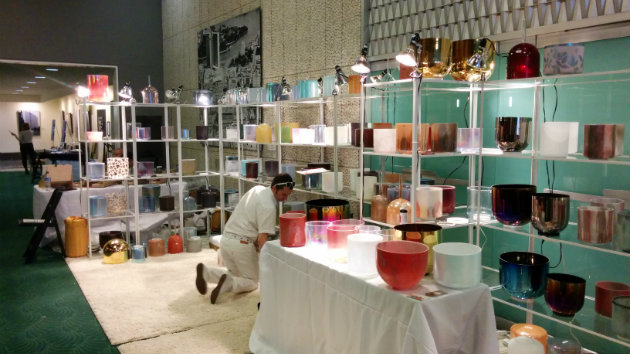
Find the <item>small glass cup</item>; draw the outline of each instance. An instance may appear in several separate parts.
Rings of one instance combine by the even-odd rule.
[[[612,304],[612,326],[613,330],[618,337],[626,340],[630,340],[630,296],[618,296],[613,299]]]
[[[369,234],[380,234],[381,229],[379,226],[375,225],[358,225],[357,230],[358,228],[358,233]]]
[[[145,252],[145,247],[142,245],[134,245],[132,248],[132,262],[136,263],[140,263],[145,262],[146,255]]]
[[[380,234],[383,238],[383,241],[390,241],[398,239],[396,237],[397,234],[395,229],[391,228],[389,229],[383,229],[379,230],[379,236]]]

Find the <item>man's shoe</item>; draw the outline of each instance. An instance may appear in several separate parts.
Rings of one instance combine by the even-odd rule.
[[[203,273],[204,267],[202,263],[199,263],[196,268],[197,273],[196,282],[196,287],[200,294],[205,295],[207,292],[207,283],[204,278]]]
[[[221,289],[227,278],[227,274],[223,274],[220,278],[214,290],[212,291],[210,299],[211,300],[211,304],[215,304],[218,297],[221,291]]]

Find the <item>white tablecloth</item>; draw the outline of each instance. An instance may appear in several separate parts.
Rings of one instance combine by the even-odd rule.
[[[63,192],[62,197],[57,207],[55,215],[58,222],[62,237],[65,243],[65,230],[64,219],[70,216],[82,216],[82,211],[87,211],[87,202],[88,198],[86,189],[76,189]],[[118,219],[109,219],[105,220],[93,220],[91,224],[91,240],[98,243],[98,233],[102,231],[111,231],[116,230],[125,232],[126,226]],[[170,214],[157,212],[158,213],[140,213],[140,230],[149,232],[157,230],[161,224],[165,222]],[[33,192],[33,218],[40,218],[53,192],[53,189],[47,190],[36,185]],[[105,188],[90,188],[90,195],[104,195],[108,193],[114,193],[123,191],[126,188],[122,185],[113,185]],[[43,246],[54,240],[56,237],[55,229],[51,227],[47,231],[45,236],[39,246]],[[167,185],[162,183],[160,194],[166,195],[169,193]],[[128,196],[129,200],[133,200],[134,194],[134,187],[130,185]],[[178,187],[178,183],[172,183],[171,187],[173,194],[177,196]],[[135,230],[134,218],[129,216],[130,228],[131,231]],[[171,213],[170,217],[179,220],[177,215]],[[141,190],[137,191],[141,196]]]
[[[263,247],[260,257],[260,289],[261,305],[250,338],[250,350],[256,354],[271,353],[499,353],[493,307],[489,289],[483,284],[467,290],[456,290],[439,287],[430,277],[425,277],[416,288],[408,291],[395,291],[388,287],[378,275],[368,279],[361,279],[347,273],[347,265],[334,262],[328,259],[326,255],[315,253],[307,248],[282,248],[277,241],[270,241]],[[430,298],[426,293],[438,289],[446,290],[447,294]],[[410,295],[420,296],[423,300],[412,299]]]

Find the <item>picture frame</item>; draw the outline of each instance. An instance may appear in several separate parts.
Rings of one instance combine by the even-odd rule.
[[[18,131],[20,131],[23,124],[28,122],[30,130],[33,132],[33,136],[41,136],[41,130],[40,123],[41,125],[40,112],[38,111],[21,110],[23,111],[17,111],[17,117]]]

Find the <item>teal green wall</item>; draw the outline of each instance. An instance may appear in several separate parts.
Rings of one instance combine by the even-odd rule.
[[[627,156],[630,146],[630,85],[628,81],[596,83],[597,77],[581,85],[563,85],[571,76],[556,81],[542,76],[544,102],[540,106],[540,117],[546,121],[580,121],[580,130],[578,151],[582,152],[583,124],[607,123],[626,124],[624,152]],[[630,283],[630,258],[563,244],[561,261],[559,244],[548,242],[541,246],[541,242],[536,239],[535,250],[549,258],[552,265],[560,264],[549,271],[575,274],[587,280],[587,297],[594,297],[594,284],[601,279]],[[551,173],[555,164],[554,189],[602,196],[603,188],[630,190],[630,171],[629,167],[593,163],[555,162],[538,161],[537,185],[540,192],[551,187],[548,182],[547,165]],[[499,91],[483,91],[483,109],[478,112],[483,118],[483,147],[496,147],[494,140],[494,121],[497,116],[533,116],[534,87]],[[630,37],[585,43],[584,73],[630,69]],[[431,92],[422,96],[421,106],[422,122],[456,122],[460,128],[465,126],[468,116],[467,93]],[[532,162],[528,159],[497,157],[484,157],[482,184],[488,186],[505,183],[530,183]],[[483,264],[497,269],[499,255],[503,252],[528,249],[529,238],[521,235],[484,228]],[[468,179],[468,157],[422,158],[422,170],[433,170],[438,176],[446,177],[466,158],[466,162],[451,176],[460,179]],[[391,122],[411,122],[411,91],[399,96],[392,94],[384,101]],[[600,352],[628,352],[627,348],[601,340],[580,330],[572,330],[585,347]],[[495,312],[500,316],[516,321],[525,321],[524,312],[495,302]],[[602,319],[585,309],[576,315],[574,321],[578,324],[597,329]],[[567,327],[536,317],[535,321],[557,336],[571,337]],[[411,159],[386,158],[386,169],[397,172],[410,167]],[[444,241],[467,241],[467,228],[444,230]],[[489,81],[505,79],[505,56],[496,56],[497,68]],[[456,204],[466,205],[466,190],[464,186],[457,186]],[[380,120],[381,101],[369,102],[375,122]],[[570,226],[561,233],[561,238],[575,240],[577,236],[576,226]],[[365,164],[375,170],[380,169],[380,157],[365,157]],[[577,222],[575,209],[580,203],[572,202],[571,222]],[[556,92],[558,104],[555,108]],[[511,96],[512,107],[508,105]],[[435,184],[443,184],[442,179]],[[541,48],[541,66],[543,52]]]

